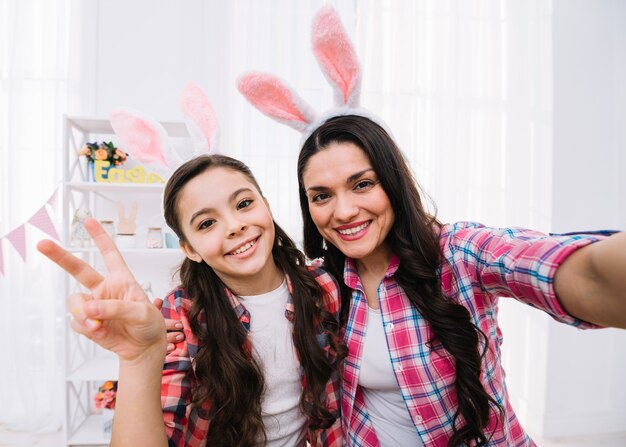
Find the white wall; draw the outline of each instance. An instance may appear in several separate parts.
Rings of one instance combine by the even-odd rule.
[[[626,229],[626,144],[626,2],[615,0],[553,0],[553,132],[554,142],[552,191],[552,231],[567,231],[608,227]],[[81,3],[86,33],[82,53],[86,82],[82,87],[89,105],[76,113],[105,117],[116,106],[130,106],[144,111],[161,120],[179,120],[178,95],[188,81],[195,80],[205,88],[218,113],[230,106],[222,89],[234,89],[234,79],[228,84],[218,75],[221,60],[236,56],[220,51],[220,33],[228,32],[225,23],[211,13],[214,1],[190,0],[175,2],[160,0],[125,1],[121,0],[86,0]],[[529,432],[541,436],[564,436],[626,430],[626,387],[623,383],[626,372],[626,333],[612,330],[585,333],[557,324],[541,313],[517,306],[503,325],[509,373],[507,377],[514,404]]]
[[[626,31],[626,3],[612,0],[553,0],[552,42],[553,66],[553,139],[551,197],[551,232],[562,232],[608,228],[626,230],[626,107]],[[545,315],[512,303],[503,303],[501,312],[507,380],[513,404],[525,428],[534,436],[545,438],[566,437],[626,431],[626,332],[612,329],[597,331],[581,331],[555,322]]]
[[[607,228],[626,229],[626,86],[626,2],[607,0],[579,1],[553,0],[554,103],[553,194],[553,231]],[[543,432],[545,436],[556,436],[626,430],[626,331],[607,330],[584,333],[550,322],[548,333],[545,407]]]
[[[83,109],[75,112],[105,118],[114,109],[120,107],[131,107],[143,111],[160,120],[181,121],[178,104],[180,92],[191,79],[200,82],[206,79],[204,71],[205,64],[201,55],[206,44],[202,39],[204,10],[203,2],[199,0],[186,0],[182,2],[157,1],[88,0],[81,2],[85,26],[83,32],[85,37],[82,50],[85,84],[93,87],[83,89],[92,98]]]

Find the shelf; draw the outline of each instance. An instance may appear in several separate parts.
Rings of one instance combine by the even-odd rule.
[[[68,445],[94,446],[97,445],[109,445],[110,441],[110,434],[105,434],[103,426],[104,428],[105,417],[99,414],[92,414],[87,417],[85,421],[81,424],[72,437],[68,439]]]
[[[118,248],[119,252],[123,254],[148,254],[155,255],[153,254],[176,255],[182,255],[182,252],[180,248],[160,248],[162,249],[154,248]],[[96,246],[91,247],[80,248],[76,247],[64,247],[68,252],[75,253],[100,253]]]
[[[68,188],[79,191],[113,192],[119,193],[120,192],[143,193],[162,193],[165,184],[149,184],[127,183],[90,182],[67,182],[66,184]]]
[[[83,132],[89,134],[114,134],[113,130],[108,118],[104,119],[89,118],[83,117],[73,117],[69,116],[67,119],[70,125],[81,130]],[[189,133],[185,124],[181,122],[167,122],[161,121],[160,123],[166,131],[169,137],[180,137],[182,138],[189,137]]]
[[[96,245],[71,247],[72,219],[79,207],[89,209],[92,215],[99,219],[126,218],[127,206],[120,212],[117,204],[126,201],[136,202],[138,206],[132,220],[137,224],[137,234],[134,243],[119,249],[141,286],[148,290],[149,297],[163,296],[177,284],[176,272],[184,255],[175,238],[175,248],[166,248],[165,243],[173,234],[166,227],[162,216],[161,203],[165,183],[98,182],[88,181],[91,170],[79,153],[80,148],[88,141],[116,141],[116,136],[108,119],[97,119],[86,117],[66,116],[64,130],[63,181],[62,242],[66,250],[93,264],[93,268],[105,270]],[[80,447],[109,446],[111,434],[103,432],[106,416],[92,413],[94,392],[98,385],[109,380],[116,380],[119,376],[119,363],[117,356],[95,345],[66,326],[64,331],[66,340],[63,382],[66,406],[64,425],[66,433],[65,446]],[[180,149],[188,148],[190,137],[184,122],[161,122],[169,136],[167,142]],[[153,226],[161,226],[164,233],[163,248],[147,248],[148,229]],[[82,289],[77,282],[68,278],[59,294],[63,300],[71,293]],[[133,159],[123,165],[124,176],[114,180],[135,180],[127,175],[128,171],[142,165]],[[155,174],[165,179],[165,170],[152,166],[142,166],[147,175]]]
[[[110,356],[97,356],[87,361],[71,373],[66,376],[66,381],[89,381],[104,382],[110,380],[117,380],[118,375],[119,363],[117,357],[112,355]]]

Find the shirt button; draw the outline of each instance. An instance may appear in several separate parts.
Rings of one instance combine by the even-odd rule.
[[[414,419],[416,423],[421,423],[423,422],[423,418],[419,415],[416,415]]]
[[[391,322],[390,322],[386,324],[386,331],[389,332],[393,330],[394,326],[395,325]]]
[[[403,368],[402,365],[398,364],[399,365],[395,365],[394,370],[396,372],[402,372]]]

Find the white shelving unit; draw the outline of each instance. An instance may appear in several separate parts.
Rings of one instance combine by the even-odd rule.
[[[95,219],[119,221],[116,205],[117,201],[123,201],[127,211],[131,203],[136,201],[138,205],[136,247],[120,250],[131,270],[139,282],[145,284],[149,283],[153,297],[163,297],[176,284],[175,271],[183,258],[180,248],[145,248],[147,227],[160,227],[166,231],[160,204],[163,184],[101,183],[88,181],[88,166],[85,157],[78,156],[78,151],[87,142],[112,141],[123,150],[117,141],[108,120],[74,117],[66,117],[64,133],[63,179],[62,198],[63,207],[61,236],[63,245],[70,251],[100,271],[106,272],[96,246],[72,247],[70,228],[74,214],[78,208],[88,209]],[[66,446],[107,446],[111,436],[104,431],[104,417],[94,408],[93,397],[98,387],[106,380],[117,380],[118,364],[116,356],[100,348],[89,340],[73,332],[69,326],[71,314],[66,310],[64,362],[65,415],[64,436]],[[169,134],[174,145],[188,143],[190,138],[183,123],[161,123]],[[85,291],[68,275],[62,291],[63,298],[76,291]],[[123,166],[132,169],[133,161],[129,159]]]

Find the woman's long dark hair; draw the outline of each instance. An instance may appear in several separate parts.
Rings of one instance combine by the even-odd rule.
[[[485,390],[480,380],[481,362],[487,348],[487,337],[472,322],[470,313],[465,307],[444,297],[437,271],[443,259],[436,228],[441,224],[425,210],[414,178],[403,155],[393,140],[383,128],[365,117],[350,115],[331,118],[312,133],[305,142],[298,158],[298,176],[300,191],[300,202],[304,225],[304,247],[306,255],[311,258],[323,258],[326,266],[335,277],[341,278],[343,274],[345,255],[330,243],[326,243],[312,220],[303,181],[303,174],[311,157],[331,144],[349,142],[361,148],[368,157],[389,200],[396,219],[385,241],[400,261],[395,277],[411,302],[432,327],[434,338],[428,342],[432,345],[436,339],[454,358],[456,369],[456,389],[458,408],[454,416],[454,434],[449,441],[449,446],[470,445],[485,446],[489,439],[485,432],[489,422],[491,406],[502,416],[502,408]],[[342,283],[342,324],[346,323],[352,291]],[[459,415],[465,422],[462,426],[458,426]],[[480,349],[479,340],[484,340],[484,349]]]
[[[265,386],[261,365],[252,356],[247,332],[238,319],[225,291],[225,286],[210,266],[185,259],[180,268],[181,283],[192,303],[190,322],[193,333],[198,337],[200,348],[194,363],[198,385],[193,391],[193,404],[199,407],[205,402],[209,402],[209,427],[206,444],[213,446],[249,446],[263,444],[266,436],[261,415],[261,404]],[[306,268],[304,256],[284,231],[274,222],[276,234],[272,250],[274,262],[290,278],[295,311],[293,339],[305,377],[305,384],[299,407],[308,419],[309,434],[314,434],[314,430],[330,427],[339,415],[329,410],[321,400],[326,384],[336,370],[339,359],[345,355],[345,347],[340,343],[337,319],[324,309],[324,294],[318,283]],[[187,182],[209,169],[225,168],[244,174],[261,194],[258,184],[247,166],[238,160],[222,155],[206,155],[190,160],[177,169],[166,185],[164,195],[164,211],[166,222],[183,242],[185,237],[179,222],[179,213],[177,207],[182,189]],[[331,357],[326,355],[317,340],[317,331],[320,327],[324,329],[331,345]],[[200,324],[199,317],[203,311],[206,317],[206,327]]]

